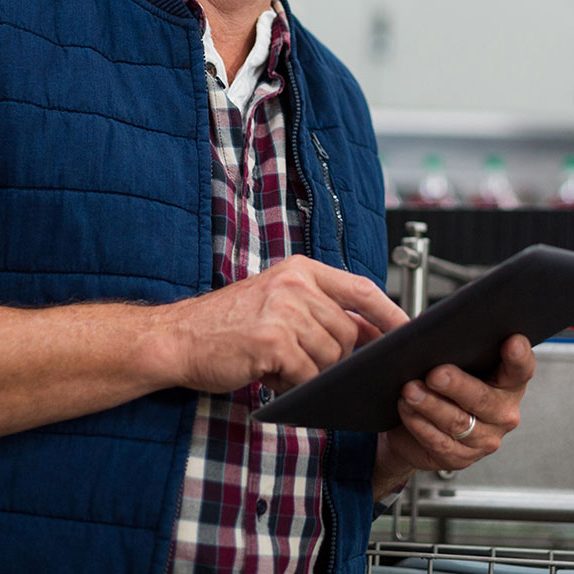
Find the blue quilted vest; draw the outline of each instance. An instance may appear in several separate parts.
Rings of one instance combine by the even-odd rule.
[[[211,284],[210,155],[204,58],[198,23],[178,0],[0,0],[0,304],[35,306],[90,300],[140,300],[165,303],[206,291]],[[119,408],[0,439],[0,574],[149,574],[165,572],[194,415],[195,393],[180,388],[136,400]],[[294,45],[287,72],[291,80],[289,122],[294,160],[310,194],[311,223],[308,232],[308,255],[370,277],[384,285],[386,256],[383,186],[368,109],[356,84],[344,67],[290,15]],[[325,463],[325,520],[327,533],[321,556],[320,571],[362,573],[371,513],[370,479],[376,437],[352,433],[334,433]]]

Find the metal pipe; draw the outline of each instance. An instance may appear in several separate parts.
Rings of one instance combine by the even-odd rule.
[[[410,221],[406,223],[407,236],[402,239],[402,244],[393,251],[392,257],[394,262],[402,268],[401,286],[401,306],[412,319],[417,316],[428,306],[428,261],[430,245],[429,239],[425,236],[427,229],[427,223]]]
[[[402,268],[401,286],[401,306],[410,317],[414,318],[424,311],[428,304],[428,268],[430,241],[425,235],[427,231],[427,224],[423,222],[409,221],[406,225],[407,236],[402,239],[402,244],[393,251],[392,257],[394,262]],[[416,474],[409,481],[409,493],[410,513],[409,528],[407,538],[402,533],[400,528],[401,504],[396,502],[394,510],[394,536],[396,540],[416,540],[417,536],[418,504],[418,481]]]
[[[394,249],[392,255],[393,262],[401,268],[401,290],[400,305],[411,318],[415,318],[425,310],[428,305],[428,282],[429,272],[455,280],[460,283],[467,283],[482,275],[482,271],[474,270],[430,255],[430,239],[425,236],[427,232],[427,223],[409,220],[405,225],[407,234],[402,240],[401,245]],[[397,501],[393,510],[393,527],[395,540],[403,541],[407,540],[414,541],[417,537],[417,523],[419,511],[419,491],[416,473],[409,482],[409,529],[407,536],[403,535],[400,528],[401,506],[401,501]]]
[[[462,265],[456,264],[446,260],[430,255],[428,257],[428,268],[430,273],[454,280],[463,284],[468,283],[478,278],[484,274],[484,270],[475,269]]]

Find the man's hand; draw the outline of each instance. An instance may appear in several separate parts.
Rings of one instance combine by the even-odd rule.
[[[409,319],[371,280],[335,269],[302,256],[294,256],[262,273],[209,294],[166,307],[170,336],[163,331],[156,340],[163,348],[156,370],[171,378],[170,383],[215,393],[235,390],[254,380],[261,380],[279,393],[307,381],[329,366],[351,354],[356,345],[397,327]]]
[[[503,436],[518,426],[520,419],[519,406],[526,389],[527,382],[533,377],[535,366],[534,355],[526,338],[522,336],[512,336],[501,348],[501,363],[493,379],[485,382],[471,376],[452,365],[444,365],[433,370],[424,381],[412,381],[405,385],[399,403],[399,412],[404,425],[379,436],[377,464],[373,480],[375,497],[380,498],[406,479],[416,470],[457,470],[465,468],[499,448]],[[452,438],[468,429],[471,415],[476,416],[476,426],[470,435],[460,441]]]
[[[108,409],[165,388],[180,386],[211,392],[230,392],[258,379],[263,380],[278,392],[302,383],[333,363],[350,354],[355,346],[372,339],[406,321],[407,316],[368,279],[334,269],[296,255],[261,274],[206,295],[166,305],[137,305],[126,303],[89,303],[37,309],[16,309],[0,306],[0,436]]]

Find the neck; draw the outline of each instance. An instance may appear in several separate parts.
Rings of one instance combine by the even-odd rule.
[[[203,0],[201,3],[211,28],[214,44],[224,62],[229,82],[232,82],[239,69],[245,61],[255,42],[257,20],[261,13],[271,6],[271,0]]]

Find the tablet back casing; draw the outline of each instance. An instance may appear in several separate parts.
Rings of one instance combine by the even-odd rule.
[[[400,423],[397,405],[402,385],[413,379],[421,379],[433,368],[442,364],[454,364],[475,375],[484,378],[494,371],[499,361],[500,345],[511,335],[517,333],[526,335],[533,346],[574,323],[574,252],[542,245],[529,248],[502,263],[479,279],[465,286],[433,306],[411,322],[356,351],[353,355],[328,369],[311,381],[289,391],[254,413],[254,418],[259,421],[317,428],[379,432],[391,429]]]

